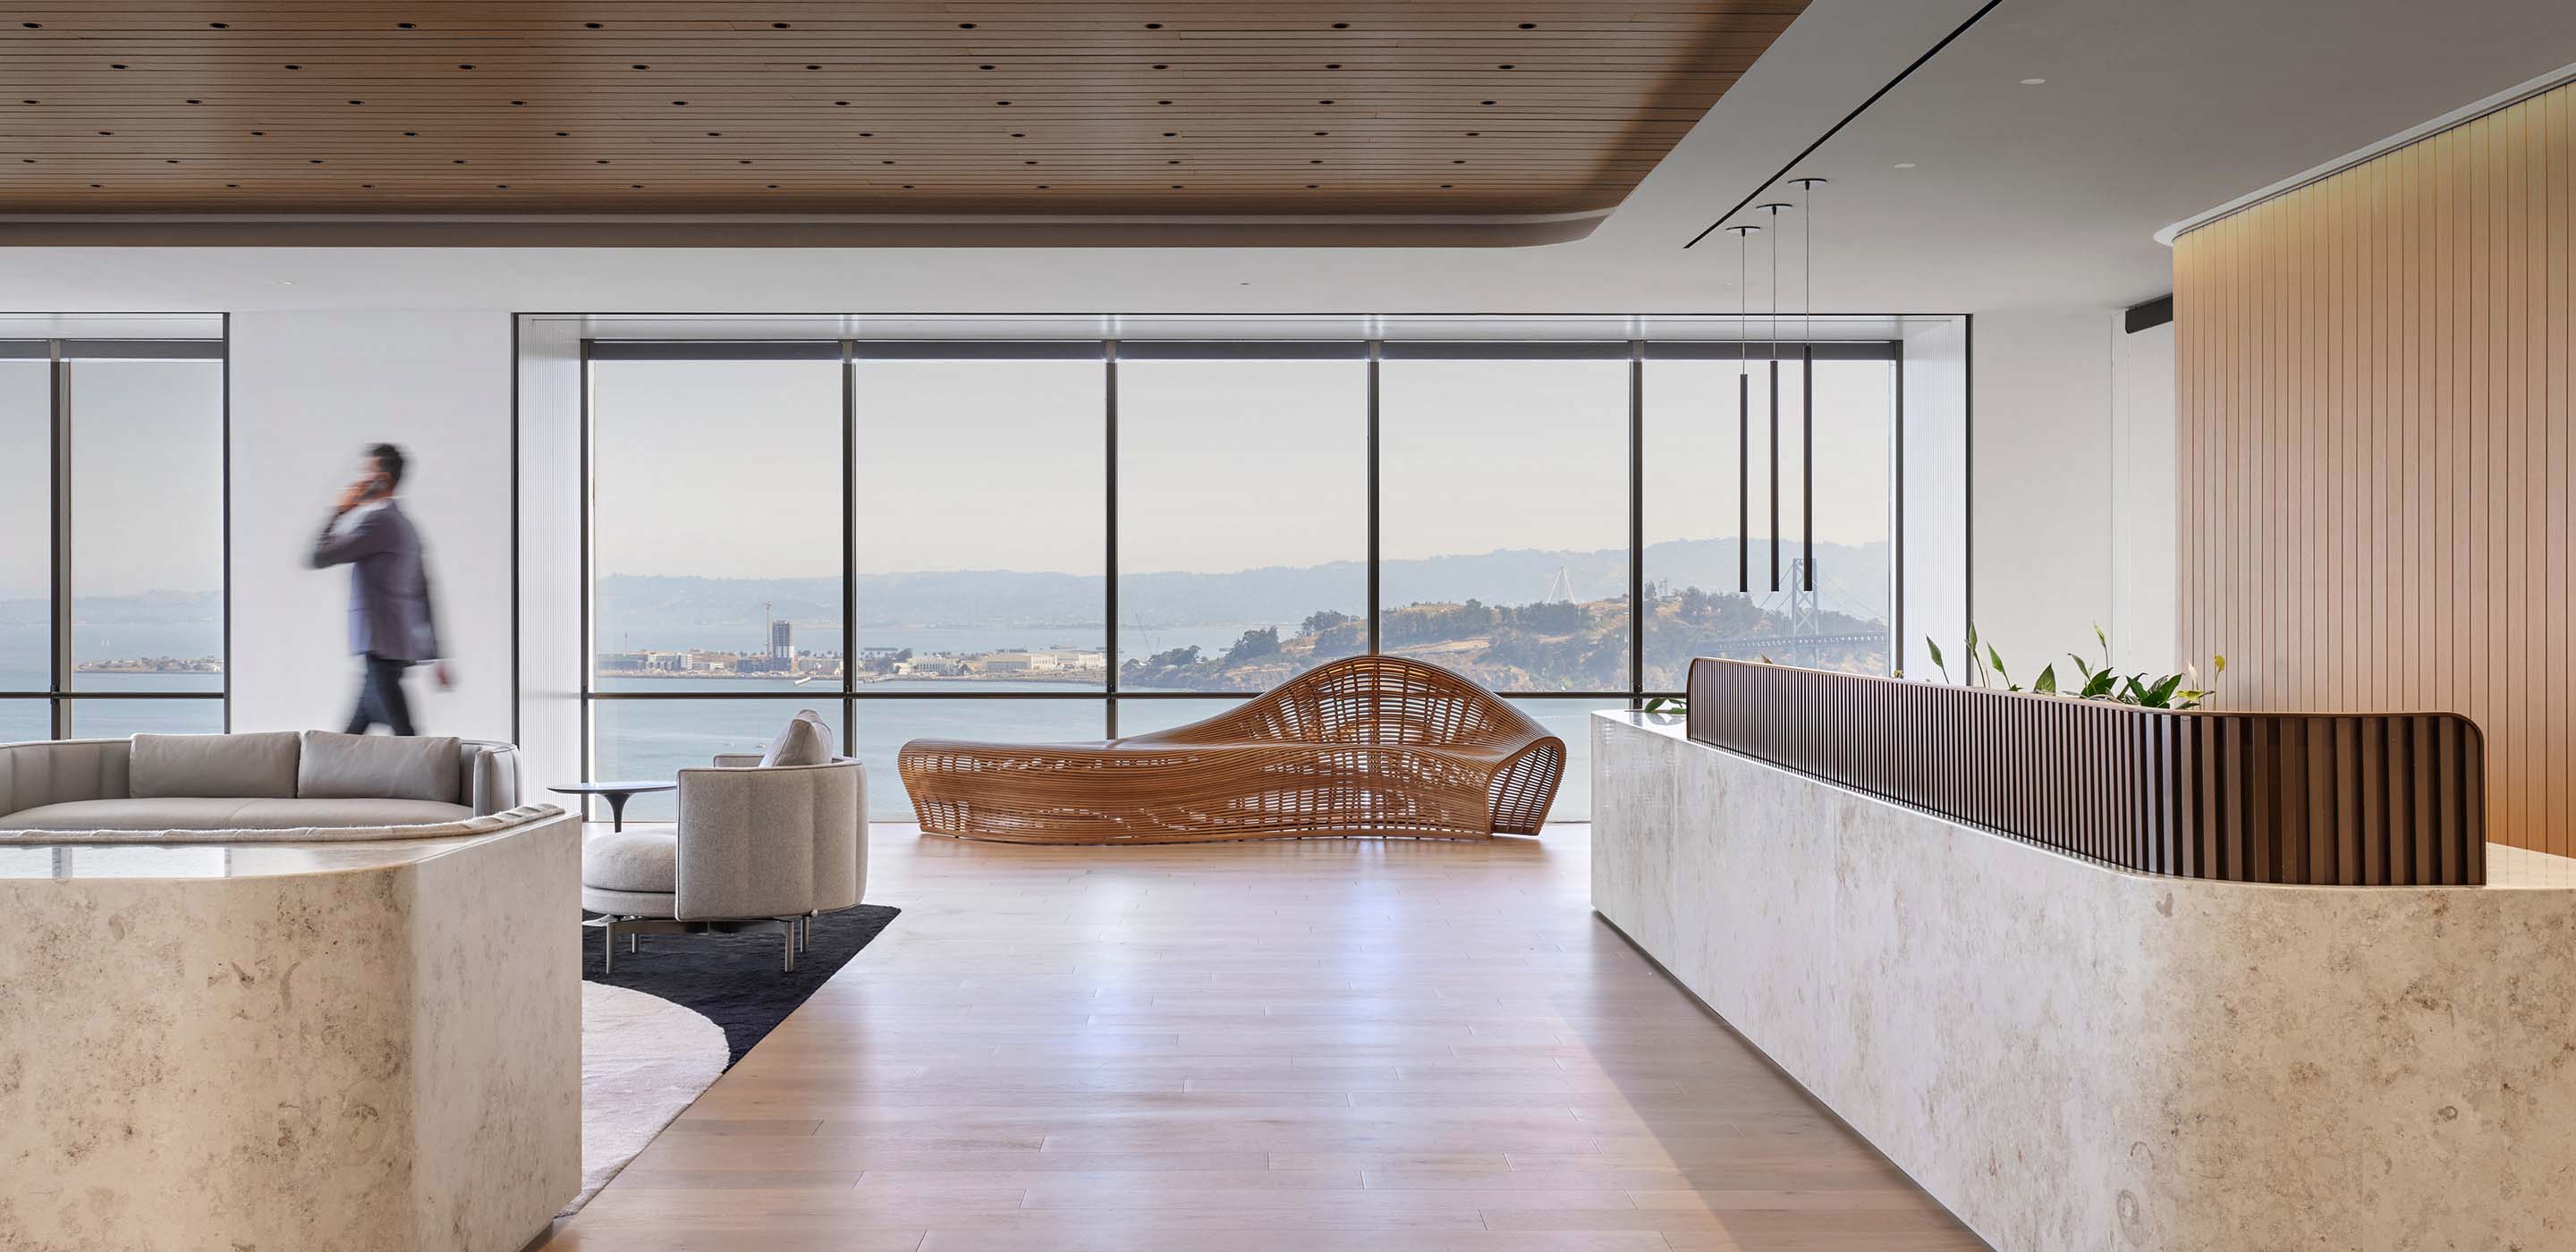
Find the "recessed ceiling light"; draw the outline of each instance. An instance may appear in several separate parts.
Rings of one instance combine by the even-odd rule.
[[[2044,85],[2048,80],[2042,77],[2031,77],[2020,80],[2021,85]]]
[[[277,281],[277,285],[284,286],[292,286],[297,285],[295,280],[282,279]]]
[[[1895,163],[1894,168],[1901,169],[1910,169],[1917,168],[1917,163],[1908,161]]]

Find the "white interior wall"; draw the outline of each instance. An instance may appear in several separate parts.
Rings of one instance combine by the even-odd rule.
[[[582,483],[580,331],[574,319],[519,318],[520,562],[520,744],[528,778],[537,784],[582,779],[583,712],[581,704],[584,665],[581,500]]]
[[[425,732],[512,740],[511,324],[504,313],[248,312],[232,318],[231,513],[231,694],[235,730],[341,729],[354,702],[357,668],[347,649],[347,571],[308,569],[305,557],[336,493],[355,476],[364,446],[384,440],[404,447],[411,464],[402,487],[404,505],[423,535],[435,588],[442,641],[451,656],[457,687],[443,693],[419,670],[410,679],[416,717]]]
[[[2116,660],[2125,667],[2172,673],[2183,665],[2177,640],[2175,326],[2171,322],[2130,334],[2123,316],[2112,316],[2112,417],[2111,628]]]
[[[1968,561],[1966,452],[1969,420],[1965,375],[1972,324],[1967,318],[1938,322],[1908,334],[1903,341],[1901,532],[1903,537],[1901,623],[1894,661],[1897,669],[1910,677],[1929,678],[1935,675],[1923,640],[1951,641],[1963,634],[1968,611],[1966,576]]]
[[[2112,353],[2099,309],[2062,312],[1990,314],[1975,317],[1972,330],[1971,614],[1981,637],[2000,650],[2015,679],[2027,684],[2042,667],[2077,649],[2091,653],[2096,623],[2108,631],[2114,621]]]

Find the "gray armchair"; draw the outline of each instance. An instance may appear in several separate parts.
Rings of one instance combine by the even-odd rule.
[[[646,933],[729,931],[776,922],[785,940],[784,969],[792,971],[812,917],[860,904],[865,886],[865,774],[860,761],[836,756],[826,764],[762,766],[758,755],[718,756],[714,767],[678,770],[677,822],[669,828],[638,828],[592,837],[583,850],[583,908],[602,916],[589,924],[602,930],[609,968],[613,968],[615,936]]]

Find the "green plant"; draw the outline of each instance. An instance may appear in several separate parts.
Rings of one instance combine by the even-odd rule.
[[[2216,692],[2200,687],[2196,665],[2178,674],[2121,673],[2112,666],[2107,635],[2098,624],[2092,628],[2102,655],[2098,668],[2076,652],[2066,653],[2085,682],[2078,690],[2061,690],[2052,664],[2042,668],[2029,690],[2035,694],[2108,701],[2147,708],[2181,710],[2196,708]],[[2012,682],[2000,652],[1991,642],[1981,641],[1973,622],[1967,630],[1967,684],[1988,689],[2000,683],[2004,690],[2018,692],[2024,689]],[[1945,683],[1951,680],[1940,645],[1926,637],[1926,648]],[[2211,679],[2223,674],[2227,663],[2224,655],[2215,655]]]
[[[1651,714],[1662,714],[1685,715],[1687,711],[1687,699],[1683,697],[1659,696],[1647,699],[1642,711]]]

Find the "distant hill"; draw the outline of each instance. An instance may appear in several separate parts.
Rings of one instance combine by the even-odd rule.
[[[1098,576],[978,570],[864,576],[855,586],[858,628],[962,626],[1029,627],[1097,623],[1103,592]],[[1360,610],[1365,602],[1365,570],[1358,561],[1307,567],[1272,567],[1217,574],[1163,572],[1127,575],[1121,589],[1121,617],[1161,627],[1297,622],[1320,609]],[[1625,550],[1579,552],[1518,549],[1478,554],[1383,562],[1380,587],[1387,606],[1479,600],[1501,605],[1538,602],[1563,573],[1578,601],[1623,595],[1628,572]],[[613,575],[599,579],[596,599],[601,619],[641,630],[759,623],[765,602],[780,619],[827,622],[841,613],[838,578],[746,579]],[[1819,543],[1816,552],[1824,607],[1883,621],[1888,613],[1889,546],[1882,542],[1856,547]],[[1734,588],[1738,572],[1734,539],[1662,542],[1647,547],[1647,578],[1670,592],[1693,585],[1711,591]],[[1752,555],[1756,596],[1768,592],[1769,548],[1757,545]]]
[[[155,592],[121,596],[76,597],[73,610],[76,620],[91,626],[179,624],[218,621],[223,617],[223,597],[215,592]],[[41,626],[49,624],[49,604],[39,598],[0,599],[0,626]]]

